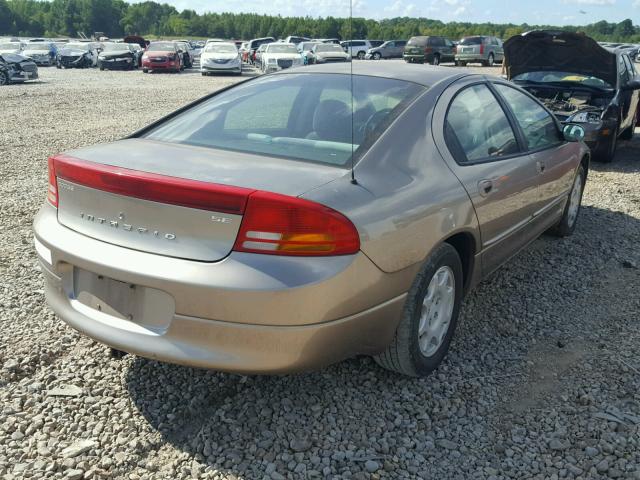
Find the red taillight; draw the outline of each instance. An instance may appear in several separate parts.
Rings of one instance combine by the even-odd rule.
[[[57,156],[50,159],[50,184],[56,181],[56,177],[89,187],[121,195],[164,203],[205,210],[235,214],[243,214],[249,194],[255,190],[244,188],[217,184],[156,174],[90,162],[64,156]],[[53,202],[50,195],[49,201]]]
[[[54,158],[52,157],[48,159],[48,186],[47,199],[54,207],[58,207],[58,192],[56,175],[54,162]]]
[[[358,232],[349,219],[331,208],[303,199],[268,192],[256,191],[250,195],[237,239],[233,250],[237,251],[266,254],[304,256],[323,256],[355,254],[360,248]]]
[[[480,52],[479,52],[481,55],[484,54],[484,44],[480,44]]]

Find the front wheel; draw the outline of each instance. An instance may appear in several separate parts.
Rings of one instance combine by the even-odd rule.
[[[4,71],[0,71],[0,86],[4,86],[9,84],[9,78],[8,74]]]
[[[550,229],[550,233],[559,237],[563,237],[570,236],[574,231],[576,227],[586,180],[586,172],[583,165],[579,167],[562,216],[560,220],[555,226]]]
[[[380,60],[381,58],[381,53],[377,52],[373,54],[372,58],[375,60]]]
[[[455,248],[446,243],[438,247],[429,257],[418,274],[407,296],[402,317],[392,341],[385,351],[375,357],[375,361],[383,367],[405,375],[417,377],[426,376],[436,369],[446,355],[455,330],[463,293],[463,277],[461,260]]]
[[[613,162],[617,148],[617,144],[619,131],[618,127],[616,127],[608,140],[604,145],[597,149],[594,153],[594,160],[604,163],[609,163]]]
[[[357,53],[357,57],[359,60],[363,60],[365,57],[366,53],[364,51],[360,51]]]

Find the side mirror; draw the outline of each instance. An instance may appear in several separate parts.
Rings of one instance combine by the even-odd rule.
[[[583,127],[579,125],[573,124],[569,124],[564,126],[563,130],[563,134],[566,141],[573,142],[579,142],[583,140],[585,136],[585,131]]]
[[[640,90],[640,77],[635,77],[622,87],[622,91],[623,90],[627,91]]]

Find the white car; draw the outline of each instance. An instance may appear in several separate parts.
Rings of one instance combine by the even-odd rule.
[[[0,54],[21,54],[24,49],[24,42],[16,42],[10,41],[12,42],[0,42]]]
[[[214,73],[225,72],[229,72],[238,74],[242,74],[242,62],[241,55],[234,43],[228,42],[211,42],[205,45],[200,58],[200,69],[203,76]]]
[[[295,44],[291,43],[269,43],[266,47],[260,58],[262,72],[266,73],[303,65],[303,59]]]
[[[374,47],[368,40],[351,40],[349,41],[345,41],[341,43],[342,48],[348,53],[350,53],[352,58],[364,59],[368,50]]]

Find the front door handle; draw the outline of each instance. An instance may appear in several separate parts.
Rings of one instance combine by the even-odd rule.
[[[538,173],[544,173],[546,166],[543,162],[539,161],[536,164]]]
[[[493,189],[493,184],[492,180],[485,179],[478,182],[478,187],[480,196],[485,197],[489,195]]]

